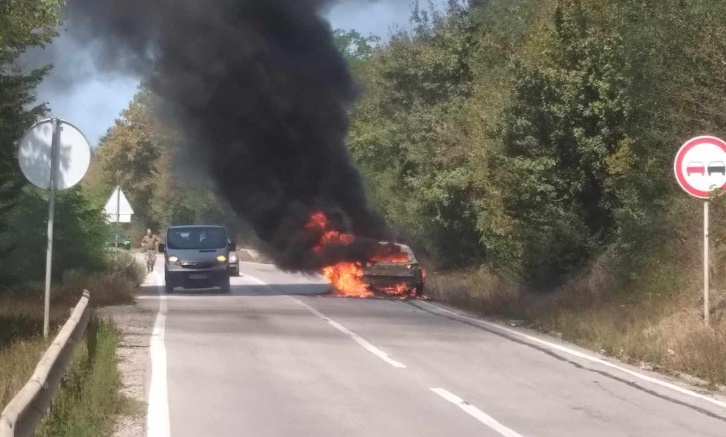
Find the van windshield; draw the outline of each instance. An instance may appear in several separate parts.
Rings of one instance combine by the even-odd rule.
[[[177,228],[169,229],[167,235],[167,240],[166,244],[169,249],[218,249],[227,247],[227,239],[225,229],[217,227],[191,227],[187,228]]]

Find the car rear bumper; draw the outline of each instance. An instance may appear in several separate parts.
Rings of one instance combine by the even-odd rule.
[[[410,289],[417,288],[421,288],[423,284],[421,279],[414,276],[391,276],[369,275],[364,275],[363,280],[369,286],[374,289],[392,288],[402,284]]]
[[[181,270],[167,270],[165,274],[166,283],[175,287],[192,288],[207,288],[221,285],[229,281],[229,277],[227,269],[200,270],[185,269]]]

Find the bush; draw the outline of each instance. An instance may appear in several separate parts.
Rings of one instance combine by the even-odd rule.
[[[61,278],[64,271],[81,268],[90,271],[100,271],[107,265],[108,257],[106,248],[110,234],[110,230],[100,209],[92,209],[78,188],[58,193],[56,203],[53,250],[53,272],[56,279]],[[47,242],[47,234],[48,202],[36,188],[26,188],[17,206],[6,215],[8,227],[0,236],[0,260],[4,268],[0,271],[0,286],[4,286],[32,281],[40,281],[44,278]]]

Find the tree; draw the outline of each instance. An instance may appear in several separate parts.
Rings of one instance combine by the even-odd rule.
[[[153,214],[151,206],[159,171],[157,164],[165,146],[162,130],[153,116],[153,95],[147,90],[142,88],[114,125],[100,141],[98,155],[103,170],[106,187],[121,186],[135,209],[136,218],[147,227],[159,228],[160,223]]]
[[[138,238],[147,228],[160,229],[166,226],[180,224],[213,223],[226,225],[231,233],[237,233],[241,227],[234,213],[215,194],[216,187],[210,185],[209,179],[204,177],[204,169],[196,165],[181,165],[194,158],[180,155],[182,139],[155,115],[156,96],[146,88],[142,87],[127,108],[100,142],[99,148],[95,155],[97,162],[95,170],[100,172],[100,176],[89,182],[87,189],[93,192],[103,192],[106,199],[115,185],[120,185],[129,198],[135,212],[133,227]],[[188,153],[192,148],[187,146],[183,149]]]
[[[26,49],[47,44],[56,33],[56,27],[60,22],[60,11],[62,0],[19,0],[17,1],[0,1],[0,210],[7,212],[16,206],[25,180],[19,172],[16,157],[16,142],[34,122],[47,113],[47,108],[44,104],[36,105],[34,91],[49,70],[50,66],[24,74],[18,64],[19,57]],[[4,217],[0,217],[0,233],[5,227]]]
[[[380,38],[374,35],[364,36],[356,30],[352,30],[336,29],[333,34],[336,46],[337,46],[354,72],[359,68],[359,66],[371,57],[380,42]]]
[[[101,270],[106,264],[107,260],[106,248],[109,241],[110,232],[101,209],[91,207],[78,186],[58,193],[55,215],[53,273],[60,278],[65,271],[72,269]],[[45,267],[45,257],[40,255],[45,253],[47,241],[46,235],[38,230],[44,229],[47,222],[48,206],[47,199],[34,187],[26,187],[20,196],[18,205],[3,216],[9,225],[7,230],[0,234],[0,261],[4,267],[0,272],[0,285],[8,285],[33,281],[40,281]]]
[[[462,115],[464,104],[471,91],[473,75],[469,64],[476,49],[469,38],[471,22],[468,10],[458,2],[450,2],[446,17],[434,11],[414,11],[414,31],[400,31],[392,37],[388,45],[360,68],[360,75],[368,92],[357,108],[350,136],[350,149],[365,177],[374,203],[397,228],[403,239],[412,239],[440,260],[442,264],[457,265],[477,257],[480,253],[471,200],[471,189],[467,171],[466,138],[458,128],[457,122]]]

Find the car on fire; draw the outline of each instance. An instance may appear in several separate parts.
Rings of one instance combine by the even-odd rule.
[[[398,243],[380,242],[381,245],[393,245],[397,247],[397,256],[370,261],[363,266],[363,281],[371,290],[385,292],[391,294],[415,296],[423,296],[425,277],[425,270],[416,258],[409,246]]]

